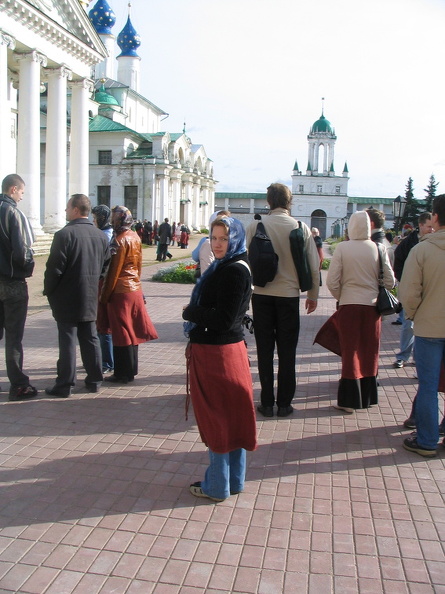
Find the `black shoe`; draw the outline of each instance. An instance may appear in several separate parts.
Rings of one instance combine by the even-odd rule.
[[[88,392],[91,393],[96,393],[98,392],[102,382],[92,383],[86,382],[85,380],[85,386]]]
[[[46,394],[52,396],[60,398],[67,398],[70,396],[71,392],[71,388],[59,388],[56,386],[51,387],[53,388],[46,388],[45,390]]]
[[[291,405],[288,406],[284,407],[278,407],[277,416],[280,417],[285,417],[291,415],[294,409]]]
[[[167,255],[170,260],[172,258],[172,254],[168,253]]]
[[[127,384],[134,379],[130,379],[126,377],[119,377],[114,374],[104,378],[104,381],[107,381],[112,383],[116,383]]]
[[[402,322],[398,320],[395,321],[390,324],[395,325],[402,325]]]
[[[266,406],[260,405],[258,406],[257,407],[257,411],[265,417],[273,417],[273,406]]]
[[[405,420],[403,424],[404,428],[409,429],[416,429],[416,422],[414,418],[410,417],[409,418]]]
[[[18,401],[27,400],[37,396],[38,393],[36,388],[30,385],[24,386],[13,388],[11,388],[9,395],[9,401]]]

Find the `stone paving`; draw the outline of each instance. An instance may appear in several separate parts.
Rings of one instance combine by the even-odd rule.
[[[298,383],[294,415],[284,419],[258,417],[259,450],[248,454],[246,491],[219,504],[191,496],[187,486],[202,477],[207,464],[206,448],[201,443],[191,410],[187,422],[184,413],[185,394],[184,339],[181,321],[182,306],[188,302],[191,286],[148,283],[154,268],[144,268],[144,288],[148,309],[158,330],[160,340],[140,346],[140,375],[129,386],[105,386],[97,395],[82,391],[83,371],[78,369],[78,383],[71,398],[58,400],[45,397],[43,389],[53,383],[57,353],[56,327],[48,309],[31,305],[25,336],[25,367],[40,395],[31,402],[8,403],[3,357],[1,361],[0,430],[0,592],[47,594],[143,593],[190,594],[373,593],[445,594],[445,565],[443,539],[445,533],[444,478],[445,449],[441,447],[437,459],[427,460],[400,447],[406,432],[401,428],[416,390],[415,368],[392,369],[392,364],[398,344],[399,328],[384,320],[381,355],[379,405],[347,416],[332,408],[339,376],[339,358],[312,344],[316,332],[336,306],[323,286],[318,310],[310,316],[303,313],[298,356]],[[253,336],[247,333],[256,400],[260,396]]]

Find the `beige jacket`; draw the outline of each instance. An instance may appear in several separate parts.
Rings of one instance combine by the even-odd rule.
[[[399,298],[403,305],[406,317],[414,321],[414,335],[429,338],[445,338],[445,228],[430,234],[424,235],[418,244],[411,249],[403,269],[402,279],[399,286]]]
[[[288,211],[282,208],[278,208],[270,211],[267,216],[263,216],[261,220],[272,242],[275,252],[278,256],[278,270],[275,278],[264,287],[254,286],[254,294],[291,298],[300,296],[299,282],[290,247],[289,235],[292,230],[298,227],[298,221],[289,215]],[[312,289],[307,292],[307,298],[317,300],[319,291],[319,258],[316,246],[309,228],[306,224],[302,223],[302,228],[305,240],[305,245],[312,274]],[[258,221],[254,220],[246,229],[246,241],[248,247],[257,229]]]
[[[356,304],[361,305],[375,305],[378,293],[379,260],[377,246],[370,238],[370,224],[368,214],[364,211],[358,211],[351,216],[348,227],[349,241],[344,241],[337,246],[332,257],[327,277],[327,287],[335,299],[342,305]],[[381,245],[384,277],[384,286],[390,290],[395,284],[395,277],[385,247]]]

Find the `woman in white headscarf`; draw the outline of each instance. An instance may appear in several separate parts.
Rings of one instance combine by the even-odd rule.
[[[370,220],[366,211],[359,211],[351,216],[348,227],[349,241],[343,241],[336,248],[332,258],[327,278],[327,287],[338,303],[338,310],[327,324],[337,324],[339,343],[339,349],[342,359],[342,371],[338,391],[336,408],[351,414],[355,409],[367,408],[378,402],[377,385],[377,376],[381,329],[381,318],[376,308],[379,285],[379,257],[377,245],[370,239]],[[384,286],[389,290],[394,286],[395,278],[384,246],[381,251],[384,276]]]

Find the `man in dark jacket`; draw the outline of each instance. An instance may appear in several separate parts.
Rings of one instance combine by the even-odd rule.
[[[29,399],[37,395],[37,390],[29,384],[29,377],[23,373],[23,351],[22,342],[28,306],[28,287],[25,279],[32,276],[34,265],[33,252],[31,247],[34,240],[33,231],[26,217],[17,207],[18,202],[22,200],[25,189],[25,184],[22,178],[16,174],[10,174],[3,179],[2,186],[2,193],[0,197],[0,339],[5,331],[5,354],[7,375],[10,382],[9,401]]]
[[[371,225],[371,240],[378,244],[382,244],[388,249],[390,246],[390,242],[386,239],[385,232],[383,228],[385,221],[385,215],[381,210],[370,208],[366,211],[369,217]]]
[[[159,248],[157,258],[157,260],[162,261],[166,260],[168,246],[170,242],[172,233],[168,218],[165,218],[163,223],[159,226]]]
[[[405,263],[412,248],[419,243],[420,239],[433,231],[430,212],[424,212],[419,215],[419,228],[410,232],[408,236],[401,241],[394,252],[394,272],[397,279],[400,283]],[[402,324],[400,340],[400,349],[396,356],[396,360],[393,364],[393,368],[403,368],[408,361],[413,349],[414,341],[413,324],[412,320],[407,320],[402,311]]]
[[[74,194],[67,203],[66,212],[68,224],[55,234],[46,267],[44,282],[44,293],[47,297],[58,327],[59,345],[59,358],[57,364],[57,376],[54,387],[45,389],[48,395],[68,398],[75,383],[76,367],[76,334],[79,342],[83,365],[87,373],[85,384],[88,392],[96,392],[103,381],[101,351],[96,329],[99,277],[105,272],[110,260],[110,254],[108,241],[104,233],[95,227],[87,218],[92,206],[88,197],[82,194]]]

